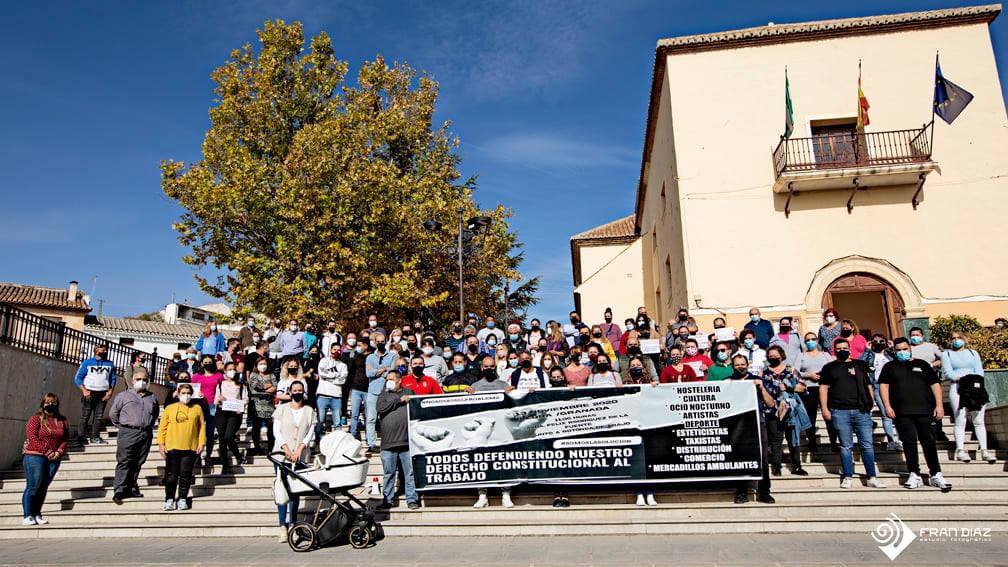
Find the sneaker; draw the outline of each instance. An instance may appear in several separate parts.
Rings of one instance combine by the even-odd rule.
[[[563,506],[563,501],[561,497],[557,496],[558,497],[554,497],[552,506],[555,508],[562,508]]]
[[[902,451],[903,449],[902,443],[898,441],[894,441],[886,443],[886,450],[891,451]]]
[[[844,489],[848,489],[852,488],[853,482],[851,477],[845,477],[841,480],[840,487],[840,488]]]
[[[108,442],[104,439],[99,436],[100,437],[95,437],[90,440],[90,444],[99,445],[108,445]]]
[[[189,509],[189,505],[188,504],[187,499],[179,499],[176,504],[176,509],[180,511],[184,511]]]
[[[344,427],[347,426],[347,419],[344,417],[340,419],[340,427]]]
[[[658,504],[653,494],[649,492],[646,496],[646,502],[647,506],[657,506]]]
[[[163,510],[166,511],[171,511],[175,509],[175,504],[174,500],[171,499],[167,499],[164,506]]]
[[[502,503],[503,507],[508,508],[513,508],[514,504],[511,498],[510,492],[502,492]]]
[[[883,482],[876,477],[872,477],[868,479],[867,484],[868,487],[879,489],[883,489],[887,487]]]
[[[488,507],[488,499],[485,493],[481,493],[478,498],[476,502],[474,503],[473,507],[478,509]]]
[[[144,496],[142,492],[140,491],[138,487],[134,487],[130,492],[130,496],[134,498],[143,498]]]
[[[968,452],[962,449],[956,450],[955,459],[965,463],[970,463],[971,459]]]
[[[808,471],[803,468],[796,468],[791,471],[793,475],[802,476],[808,476]]]
[[[567,508],[571,507],[570,506],[570,502],[568,497],[564,496],[563,498],[562,496],[562,507]]]
[[[638,493],[636,499],[636,506],[642,507],[646,506],[646,501],[644,496],[643,493]]]
[[[123,495],[119,493],[114,493],[113,497],[112,498],[113,502],[117,505],[122,505],[123,501]]]
[[[409,510],[417,510],[420,508],[420,504],[417,502],[409,502],[407,506]]]
[[[766,504],[773,504],[776,502],[774,497],[768,493],[766,494],[759,494],[756,499],[758,502]]]
[[[944,494],[952,490],[952,485],[947,482],[943,477],[943,476],[940,472],[931,475],[929,479],[929,484],[934,487],[940,489]]]
[[[748,502],[749,498],[748,491],[744,492],[736,492],[734,500],[734,504],[743,504]]]
[[[34,517],[24,517],[22,523],[23,526],[33,526],[37,524],[37,523]]]
[[[986,461],[992,464],[996,462],[996,458],[995,455],[987,450],[983,450],[981,453],[981,460]]]
[[[907,479],[902,486],[906,489],[915,489],[919,488],[923,486],[923,482],[921,478],[918,474],[914,473],[910,473]]]
[[[37,525],[45,525],[49,523],[47,519],[40,515],[39,515],[34,518]]]

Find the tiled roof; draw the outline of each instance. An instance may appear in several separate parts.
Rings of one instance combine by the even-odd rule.
[[[53,288],[5,282],[0,282],[0,303],[8,303],[18,306],[30,306],[87,312],[91,309],[86,300],[83,292],[79,291],[72,302],[68,297],[68,288]]]
[[[101,331],[164,337],[189,339],[194,341],[206,329],[203,325],[188,323],[169,324],[165,322],[113,317],[88,317],[85,321],[85,330],[95,332]],[[222,330],[226,337],[234,334]]]
[[[628,216],[590,229],[572,236],[570,240],[620,239],[625,238],[630,238],[635,236],[634,215],[628,215]]]
[[[1001,4],[986,5],[862,17],[826,20],[789,24],[774,24],[750,28],[712,33],[683,36],[659,40],[658,47],[688,47],[730,42],[747,42],[753,40],[785,40],[792,36],[815,35],[823,32],[854,31],[878,27],[890,27],[911,24],[922,24],[944,20],[983,17],[993,20],[1001,10]]]

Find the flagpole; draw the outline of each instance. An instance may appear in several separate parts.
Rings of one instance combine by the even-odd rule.
[[[935,107],[934,90],[937,86],[936,82],[933,87],[932,102],[932,119],[930,125],[931,129],[931,133],[929,145],[929,151],[933,154],[933,142],[935,126],[935,115],[936,111]],[[936,49],[934,81],[936,81],[939,63],[939,53]]]

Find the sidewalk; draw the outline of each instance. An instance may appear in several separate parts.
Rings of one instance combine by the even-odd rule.
[[[312,564],[360,566],[527,565],[678,565],[991,565],[1008,563],[1008,534],[993,534],[992,541],[968,544],[927,542],[915,542],[892,563],[867,533],[863,535],[846,534],[834,536],[819,534],[764,535],[754,534],[698,536],[614,536],[471,538],[388,538],[371,549],[357,550],[347,547],[324,549],[299,555],[272,539],[206,538],[191,541],[180,538],[137,540],[98,539],[6,540],[0,547],[0,565],[266,565],[289,567]]]

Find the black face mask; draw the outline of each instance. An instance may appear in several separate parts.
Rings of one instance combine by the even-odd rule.
[[[851,329],[842,329],[840,333],[841,336],[845,337],[849,337],[853,334],[853,330]]]
[[[287,369],[288,375],[292,375],[292,376],[297,374],[298,370],[297,368],[292,367]]]
[[[43,406],[43,410],[46,414],[53,415],[57,415],[59,407],[55,404],[47,404]]]
[[[305,394],[302,392],[299,392],[291,394],[291,399],[295,402],[299,403],[299,404],[303,402],[305,398]]]
[[[688,316],[686,315],[681,314],[677,317],[680,322],[684,322],[688,320]]]
[[[792,329],[792,327],[787,325],[782,325],[778,328],[780,329],[780,333],[785,334],[790,333]]]
[[[376,350],[379,352],[385,352],[386,348],[386,343],[384,342],[377,342],[375,345]]]
[[[875,353],[880,353],[884,351],[886,347],[886,343],[878,342],[873,342],[872,349]]]
[[[746,376],[748,373],[748,369],[744,370],[741,370],[737,368],[733,368],[733,374],[736,378],[740,378]]]
[[[606,315],[605,318],[606,323],[611,323],[612,319],[612,316],[610,315]]]
[[[414,376],[419,378],[423,375],[424,367],[422,366],[413,366],[412,369],[412,373]]]
[[[540,330],[540,325],[536,324],[534,324],[531,326],[531,330],[538,331]]]
[[[781,358],[775,357],[768,357],[767,359],[767,363],[768,363],[770,367],[775,367],[781,364],[782,360]]]
[[[593,333],[592,336],[595,338],[600,338],[602,337],[602,333],[598,332],[597,333]]]
[[[835,350],[835,356],[837,360],[842,361],[847,361],[850,356],[850,350]]]
[[[643,376],[644,372],[644,369],[640,367],[631,367],[629,370],[630,375],[635,378],[639,378]]]
[[[571,317],[570,320],[571,324],[576,325],[579,323],[579,319],[576,317]]]
[[[207,372],[212,372],[216,370],[216,365],[211,363],[209,364],[204,364],[203,367]]]
[[[520,366],[524,369],[530,369],[532,366],[532,361],[528,359],[520,361]]]
[[[452,328],[453,332],[457,334],[462,332],[462,327],[458,326],[456,326]]]
[[[478,350],[478,346],[474,344],[469,344],[471,345],[468,345],[467,349],[470,354],[476,354]]]
[[[610,369],[610,364],[608,363],[602,362],[604,363],[598,363],[594,365],[595,370],[600,373],[604,373],[609,371]]]
[[[590,336],[585,334],[581,334],[583,335],[580,335],[580,342],[583,344],[588,344],[590,341]]]
[[[637,355],[641,354],[641,350],[640,347],[636,346],[631,346],[627,348],[627,353],[631,355]]]
[[[497,379],[498,377],[497,373],[495,369],[482,369],[481,375],[484,380],[488,381],[492,381]]]

